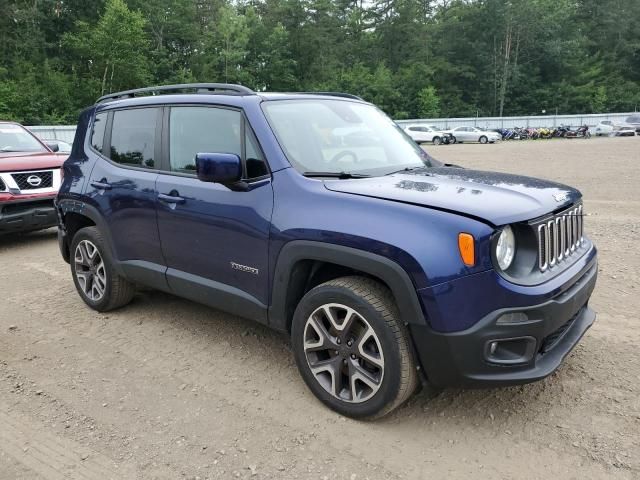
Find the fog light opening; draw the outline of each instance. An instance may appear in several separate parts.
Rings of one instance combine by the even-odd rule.
[[[506,365],[521,364],[530,362],[535,354],[536,348],[536,340],[532,337],[518,337],[520,338],[498,339],[489,341],[486,345],[486,351],[485,355],[487,360],[492,363]]]

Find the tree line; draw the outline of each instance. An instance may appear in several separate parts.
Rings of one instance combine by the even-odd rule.
[[[636,110],[640,102],[640,0],[115,0],[0,0],[0,118],[31,124],[74,124],[80,110],[105,93],[150,85],[189,82],[238,82],[259,91],[341,91],[356,94],[376,104],[396,119],[430,117],[526,115],[546,113],[594,113]]]

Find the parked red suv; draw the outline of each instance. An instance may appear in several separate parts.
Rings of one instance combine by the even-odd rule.
[[[57,220],[53,203],[61,182],[61,166],[68,155],[57,155],[33,134],[20,125],[12,122],[0,122],[0,234],[32,231],[56,226]]]

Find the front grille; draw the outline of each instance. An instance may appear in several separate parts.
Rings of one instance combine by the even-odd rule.
[[[581,246],[584,241],[583,232],[583,205],[574,206],[554,216],[537,225],[538,247],[538,258],[540,271],[545,271],[568,259]]]
[[[53,171],[36,171],[34,172],[29,172],[12,174],[12,176],[17,185],[20,190],[33,190],[45,188],[51,188],[53,185]]]

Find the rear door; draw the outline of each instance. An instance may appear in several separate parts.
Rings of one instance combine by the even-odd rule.
[[[273,190],[266,163],[254,135],[240,110],[206,106],[173,106],[166,108],[163,125],[164,159],[164,172],[158,177],[158,224],[163,253],[168,266],[167,279],[171,289],[180,295],[218,308],[266,322],[266,307],[268,303],[268,250],[270,225],[273,206]],[[195,172],[195,157],[197,153],[234,153],[243,159],[246,190],[233,190],[223,185],[198,181]]]
[[[458,141],[470,141],[477,140],[473,134],[474,133],[469,130],[472,130],[468,127],[459,127],[454,133],[454,135]]]
[[[129,278],[157,288],[167,288],[164,276],[164,265],[157,225],[157,201],[156,182],[158,175],[160,152],[160,139],[158,133],[161,126],[162,110],[158,106],[117,110],[96,115],[92,137],[92,154],[100,155],[91,173],[86,195],[102,215],[107,224],[105,235],[109,236],[115,252],[116,261],[120,263]]]

